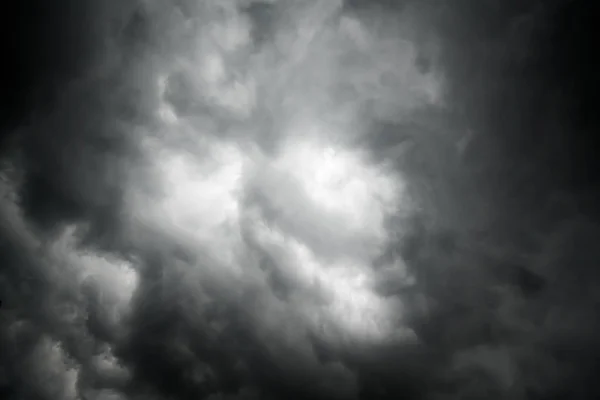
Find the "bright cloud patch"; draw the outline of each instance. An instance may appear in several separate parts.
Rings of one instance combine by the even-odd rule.
[[[298,5],[298,15],[291,25],[274,25],[273,44],[253,50],[251,21],[244,14],[228,11],[199,29],[190,23],[182,53],[166,64],[157,81],[157,131],[141,142],[150,164],[150,184],[157,187],[160,195],[148,197],[143,190],[132,196],[131,207],[144,224],[175,240],[191,254],[210,253],[210,261],[199,264],[204,279],[232,280],[234,286],[253,285],[262,278],[261,266],[245,253],[254,245],[274,258],[277,272],[304,289],[305,300],[296,298],[289,306],[299,308],[307,326],[357,338],[379,340],[389,336],[397,323],[398,305],[389,303],[375,292],[375,275],[370,266],[387,244],[386,217],[407,211],[403,201],[406,188],[399,174],[381,163],[372,164],[365,150],[348,145],[365,134],[361,111],[367,102],[410,110],[424,102],[414,92],[425,93],[421,83],[432,79],[420,75],[412,66],[413,49],[409,44],[388,38],[382,42],[358,20],[345,18],[334,23],[339,4]],[[363,90],[361,83],[373,81],[374,90]],[[306,293],[317,293],[323,301],[313,302]],[[268,141],[274,144],[267,150],[263,145]]]
[[[233,255],[241,245],[241,225],[251,211],[243,201],[250,179],[258,181],[267,180],[270,171],[280,177],[280,184],[262,185],[264,200],[253,206],[260,208],[274,202],[284,209],[300,211],[265,224],[261,219],[250,219],[250,228],[259,244],[268,248],[278,247],[290,261],[276,266],[284,274],[293,274],[295,283],[316,291],[327,300],[320,304],[313,304],[306,309],[307,322],[318,330],[320,326],[329,326],[348,335],[362,338],[381,339],[390,334],[392,326],[391,305],[374,293],[370,255],[377,254],[385,244],[384,219],[396,210],[403,188],[398,177],[367,163],[360,153],[323,140],[291,136],[283,150],[275,157],[243,154],[237,145],[205,138],[187,150],[156,142],[147,147],[155,168],[155,183],[160,185],[160,197],[137,205],[145,211],[140,213],[162,228],[170,230],[180,237],[192,248],[197,244],[212,248],[216,258],[227,264],[245,262],[235,257],[223,257],[223,253]],[[323,259],[312,237],[321,237],[322,246],[336,247],[335,258]],[[358,247],[364,247],[363,256],[357,257]],[[300,214],[302,208],[315,210],[311,213]],[[237,265],[243,269],[251,266]]]
[[[155,138],[146,142],[147,157],[151,160],[151,178],[158,194],[150,197],[143,191],[134,191],[130,206],[138,221],[143,226],[149,226],[154,231],[159,231],[165,234],[165,238],[175,239],[191,248],[201,244],[205,249],[213,248],[212,255],[228,263],[232,262],[230,252],[237,244],[239,238],[240,200],[243,190],[245,169],[248,163],[247,157],[235,146],[226,144],[215,140],[195,140],[188,149],[172,145],[166,140]]]
[[[393,212],[402,189],[402,185],[397,178],[386,175],[376,167],[367,165],[363,160],[359,152],[338,147],[325,141],[299,139],[290,141],[280,159],[275,162],[295,178],[302,189],[317,207],[328,213],[342,216],[347,223],[346,229],[375,231],[380,230],[385,214]]]
[[[269,252],[275,255],[281,273],[306,290],[301,293],[317,293],[323,302],[299,299],[305,306],[304,310],[308,323],[319,332],[328,335],[333,331],[341,331],[342,335],[365,340],[381,340],[389,336],[397,322],[398,305],[390,303],[374,293],[374,274],[371,268],[372,257],[385,245],[386,233],[384,229],[385,218],[396,211],[404,189],[400,177],[390,173],[375,165],[369,165],[360,152],[345,148],[318,136],[291,136],[277,158],[270,160],[270,167],[278,173],[277,184],[262,186],[264,204],[282,210],[279,217],[268,222],[256,218],[252,223],[255,238]],[[329,255],[323,258],[323,248],[330,248]],[[358,247],[366,248],[357,252]]]
[[[243,173],[243,158],[236,149],[220,147],[211,150],[209,159],[206,163],[196,159],[190,154],[168,154],[160,161],[161,179],[166,194],[160,206],[166,217],[175,225],[187,230],[199,239],[206,239],[210,236],[216,234],[215,230],[234,224],[239,218],[239,200],[241,178]]]
[[[373,292],[374,278],[368,266],[346,261],[339,261],[332,264],[318,259],[310,248],[293,237],[288,237],[274,229],[261,225],[257,225],[256,235],[266,248],[283,250],[290,263],[283,263],[280,267],[288,270],[283,272],[292,276],[298,286],[307,288],[309,292],[314,292],[321,301],[314,301],[314,298],[298,299],[302,304],[307,321],[318,332],[327,336],[333,331],[341,330],[344,335],[361,339],[380,340],[389,336],[394,325],[392,318],[393,307]]]

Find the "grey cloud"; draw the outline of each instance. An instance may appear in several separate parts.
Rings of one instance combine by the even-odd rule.
[[[594,397],[595,330],[597,226],[586,213],[594,202],[571,194],[568,165],[562,132],[582,128],[569,120],[570,101],[540,88],[562,88],[542,66],[560,58],[531,51],[553,31],[544,21],[559,11],[558,4],[481,2],[398,4],[371,1],[372,5],[306,2],[149,2],[124,4],[83,2],[71,10],[85,17],[58,19],[73,3],[57,7],[58,36],[39,30],[28,61],[38,56],[36,43],[44,44],[38,76],[17,97],[41,92],[38,103],[21,100],[7,157],[20,173],[2,205],[0,241],[1,351],[0,385],[12,397],[116,399],[190,397],[225,398],[366,398],[543,398],[554,392],[570,398]],[[368,242],[342,229],[343,224],[310,207],[302,190],[290,182],[258,172],[241,205],[243,231],[232,269],[226,265],[225,249],[207,239],[203,244],[157,217],[132,215],[131,190],[158,204],[162,194],[152,187],[154,154],[143,154],[142,139],[152,136],[165,147],[198,150],[182,142],[201,135],[230,143],[257,143],[274,157],[292,119],[312,115],[352,136],[347,141],[368,151],[373,161],[389,160],[408,182],[411,200],[421,206],[415,216],[387,220],[389,239],[375,277],[375,292],[404,302],[403,328],[415,331],[412,341],[370,344],[306,326],[308,305],[326,303],[318,286],[301,281],[284,249],[266,245],[251,235],[252,208],[261,210],[254,216],[305,243],[319,258],[332,262],[340,256],[369,260]],[[239,29],[240,48],[218,38],[204,46],[229,61],[226,80],[212,82],[190,53],[215,14],[254,24],[250,30]],[[563,193],[575,205],[556,217],[549,199]],[[547,129],[551,133],[546,145],[528,133]],[[292,25],[307,31],[301,40],[289,29]],[[527,150],[514,150],[531,137]],[[158,83],[167,77],[166,92]]]

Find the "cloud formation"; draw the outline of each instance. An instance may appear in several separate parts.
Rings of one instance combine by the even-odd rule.
[[[544,398],[552,393],[583,397],[595,394],[591,379],[596,346],[594,316],[598,278],[593,270],[598,227],[590,215],[577,168],[556,170],[557,180],[547,179],[546,166],[569,164],[557,151],[567,129],[590,129],[559,113],[543,125],[535,116],[574,102],[566,98],[523,110],[528,101],[541,102],[540,87],[562,88],[550,70],[529,71],[556,55],[531,53],[553,30],[545,24],[562,8],[533,1],[519,6],[484,3],[295,1],[184,1],[88,2],[58,5],[50,24],[62,27],[50,37],[45,27],[30,33],[31,61],[53,44],[55,64],[44,57],[39,71],[26,70],[3,135],[0,270],[0,386],[8,398],[75,399],[199,398],[226,399]],[[546,144],[526,132],[550,130]]]

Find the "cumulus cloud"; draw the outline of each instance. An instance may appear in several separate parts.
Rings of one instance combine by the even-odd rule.
[[[340,399],[427,398],[538,398],[554,392],[583,396],[592,392],[589,375],[595,362],[593,303],[597,303],[595,273],[597,224],[585,216],[572,217],[590,202],[575,194],[563,170],[560,184],[545,178],[544,166],[565,160],[554,155],[569,120],[563,113],[544,125],[536,124],[534,114],[558,108],[554,102],[533,111],[519,111],[528,99],[541,100],[536,88],[556,84],[545,71],[530,94],[523,88],[536,64],[550,55],[530,55],[536,41],[543,44],[551,29],[542,23],[560,10],[537,2],[517,7],[468,2],[448,6],[433,2],[251,1],[80,2],[82,20],[66,15],[70,2],[56,11],[57,36],[49,37],[45,27],[33,32],[31,42],[56,47],[56,64],[45,60],[38,78],[24,84],[12,119],[8,120],[1,169],[0,248],[1,343],[0,385],[9,398],[78,399],[197,398],[222,399],[336,398]],[[515,151],[525,132],[552,127],[551,140],[537,151]]]

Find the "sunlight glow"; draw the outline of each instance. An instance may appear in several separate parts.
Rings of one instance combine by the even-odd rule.
[[[263,156],[259,161],[251,155],[243,153],[236,145],[215,139],[205,139],[200,144],[202,155],[192,151],[151,148],[161,190],[160,200],[151,204],[151,214],[160,218],[178,235],[186,237],[187,244],[198,243],[212,248],[226,263],[235,264],[242,262],[225,254],[234,253],[241,243],[241,222],[249,212],[242,203],[248,172],[255,163],[259,162],[291,178],[292,183],[302,191],[303,197],[293,199],[299,202],[308,201],[325,216],[333,216],[341,222],[339,229],[347,230],[362,244],[382,245],[386,235],[383,223],[389,213],[394,212],[401,186],[395,177],[367,163],[360,153],[314,137],[298,137],[290,139],[281,154],[274,158]],[[390,313],[393,308],[373,290],[374,278],[368,260],[353,257],[351,249],[331,260],[323,260],[308,241],[275,222],[271,224],[258,218],[250,223],[259,243],[277,247],[286,254],[288,261],[276,266],[285,274],[290,274],[299,286],[315,290],[326,299],[324,303],[314,303],[309,299],[298,299],[303,305],[307,323],[317,329],[323,326],[357,338],[379,340],[389,335],[394,323]],[[269,186],[267,196],[278,196],[277,190],[286,190],[284,186]],[[263,178],[260,174],[253,177],[259,180]]]
[[[398,180],[374,166],[367,165],[359,151],[337,147],[332,143],[325,143],[312,139],[290,141],[279,160],[276,161],[280,168],[291,174],[314,204],[328,213],[343,217],[348,224],[347,228],[359,231],[380,231],[385,215],[394,211],[402,188]]]

